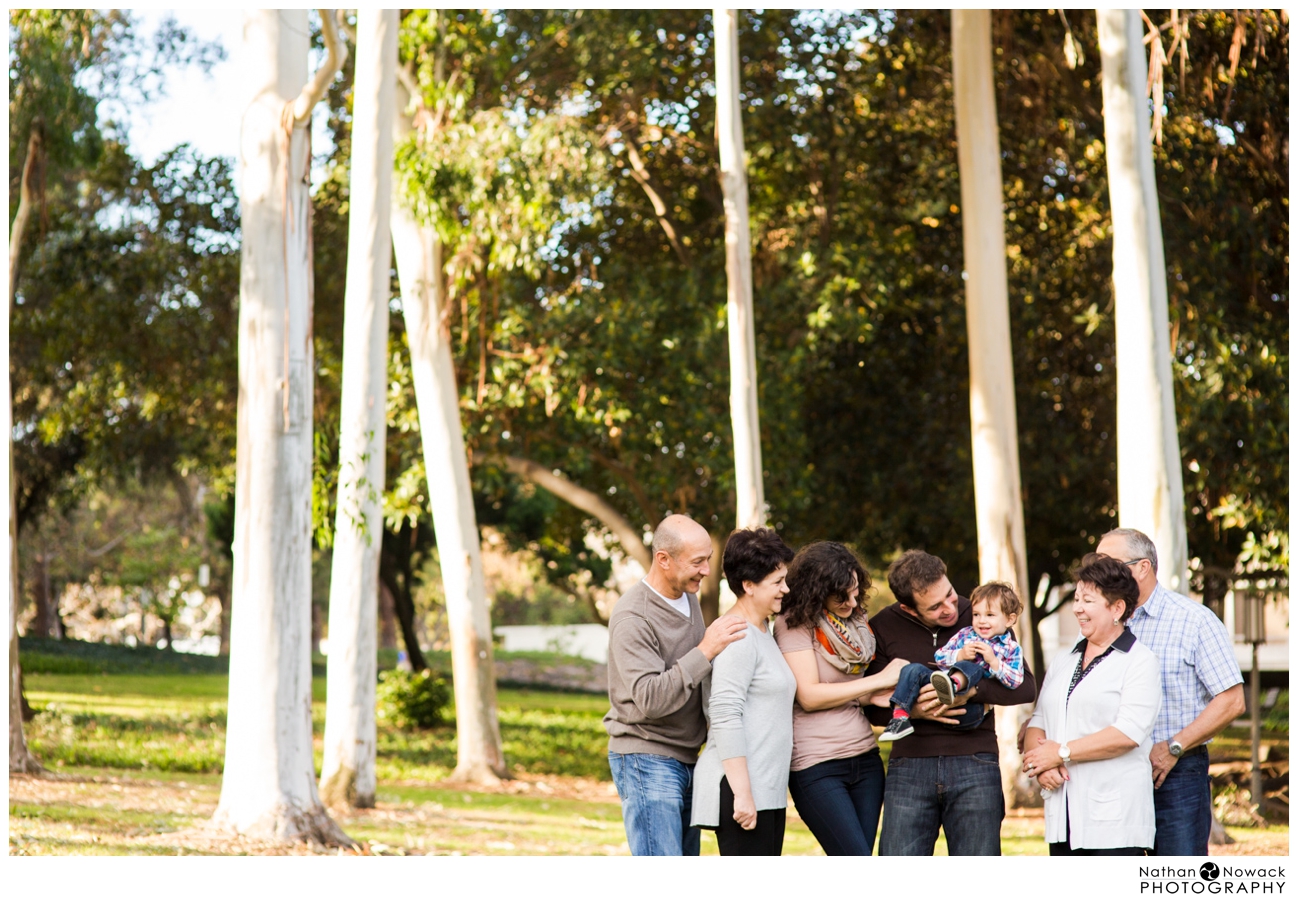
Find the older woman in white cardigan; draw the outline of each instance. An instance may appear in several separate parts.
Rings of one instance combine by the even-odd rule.
[[[1090,554],[1077,573],[1073,610],[1083,637],[1075,646],[1060,652],[1050,664],[1026,736],[1023,769],[1029,776],[1037,778],[1045,798],[1046,836],[1051,855],[1143,855],[1154,846],[1155,827],[1152,772],[1149,758],[1152,732],[1161,701],[1160,667],[1154,652],[1137,641],[1125,624],[1136,609],[1140,588],[1122,561]]]

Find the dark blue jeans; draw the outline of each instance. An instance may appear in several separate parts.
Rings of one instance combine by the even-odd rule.
[[[789,772],[789,790],[799,815],[828,856],[868,856],[872,854],[884,793],[885,773],[878,748],[854,757],[825,761],[800,771]]]
[[[945,834],[949,856],[1000,856],[1000,828],[1004,815],[1004,803],[997,755],[990,753],[977,753],[970,756],[890,758],[887,775],[879,856],[931,856],[940,827]]]
[[[609,752],[609,761],[614,782],[620,798],[628,844],[633,856],[698,856],[700,851],[700,829],[690,825],[692,806],[692,780],[694,767],[667,756],[648,754],[619,754]]]
[[[1211,788],[1208,770],[1209,758],[1206,747],[1198,747],[1184,755],[1169,772],[1161,787],[1154,791],[1156,828],[1154,856],[1207,856],[1209,835],[1211,828]]]
[[[921,663],[911,663],[902,668],[895,691],[889,701],[904,710],[909,714],[923,687],[929,685],[933,669]],[[966,710],[959,718],[958,724],[949,727],[961,730],[965,730],[977,727],[983,720],[985,715],[984,706],[978,702],[967,705]],[[970,661],[960,661],[950,667],[963,673],[966,679],[966,689],[973,687],[987,674],[977,663]]]

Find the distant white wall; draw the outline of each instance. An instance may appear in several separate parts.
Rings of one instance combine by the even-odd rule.
[[[582,624],[562,626],[499,626],[493,630],[501,639],[500,650],[505,651],[530,651],[563,653],[601,663],[607,663],[608,653],[608,628],[599,624]]]

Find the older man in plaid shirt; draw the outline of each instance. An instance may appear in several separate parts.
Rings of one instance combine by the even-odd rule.
[[[1222,622],[1205,606],[1163,587],[1157,580],[1157,552],[1151,539],[1139,530],[1122,528],[1104,534],[1096,550],[1129,566],[1140,588],[1138,606],[1128,625],[1138,640],[1153,651],[1161,663],[1163,702],[1153,733],[1154,744],[1150,756],[1153,771],[1156,827],[1154,854],[1160,856],[1206,856],[1211,825],[1211,797],[1206,744],[1245,710],[1241,671],[1234,657],[1233,642]]]

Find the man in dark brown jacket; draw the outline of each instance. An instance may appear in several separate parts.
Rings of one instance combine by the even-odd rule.
[[[979,727],[962,732],[951,728],[967,701],[1006,706],[1033,702],[1037,685],[1025,660],[1023,683],[1012,691],[993,679],[984,679],[969,693],[957,698],[957,707],[942,706],[932,687],[925,687],[912,711],[914,734],[890,747],[879,855],[932,855],[939,828],[945,832],[949,855],[1000,855],[999,837],[1004,808],[994,716],[987,716]],[[962,628],[973,624],[970,600],[955,593],[941,558],[913,549],[897,559],[888,570],[889,586],[898,601],[869,620],[877,640],[876,656],[865,674],[879,672],[894,658],[934,665],[935,652]],[[886,726],[891,708],[866,707],[871,723]]]

